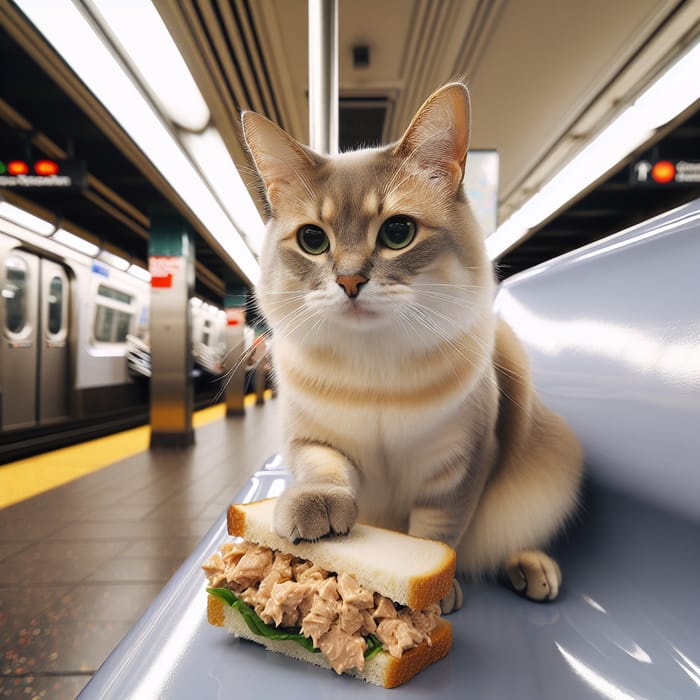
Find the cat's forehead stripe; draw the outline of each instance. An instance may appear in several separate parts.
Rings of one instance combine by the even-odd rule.
[[[380,205],[378,193],[371,189],[365,196],[362,206],[363,213],[370,218],[376,217],[380,212]]]
[[[334,200],[327,196],[323,200],[321,206],[320,215],[321,221],[327,222],[331,220],[335,215],[337,210]]]

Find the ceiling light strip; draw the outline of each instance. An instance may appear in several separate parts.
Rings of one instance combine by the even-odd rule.
[[[62,228],[60,228],[53,234],[52,238],[60,243],[91,257],[95,257],[100,251],[100,247],[84,238]]]
[[[107,27],[136,74],[142,78],[144,84],[163,113],[180,126],[191,131],[200,131],[206,127],[210,119],[209,110],[182,56],[157,10],[150,1],[138,2],[119,0],[87,0],[87,4],[102,18],[102,24]]]
[[[259,253],[264,235],[264,227],[258,211],[248,193],[242,180],[238,175],[236,167],[219,133],[213,126],[199,134],[184,133],[181,135],[182,141],[189,154],[200,167],[200,171],[218,197],[219,201],[239,230],[243,232],[249,246],[255,253]]]
[[[259,267],[256,259],[188,158],[162,121],[131,80],[78,8],[67,0],[18,0],[17,4],[146,155],[205,227],[224,254],[228,255],[246,281],[254,285],[259,276]]]
[[[37,233],[43,236],[50,236],[57,228],[54,224],[32,214],[8,202],[0,201],[0,218],[3,218],[32,232]]]

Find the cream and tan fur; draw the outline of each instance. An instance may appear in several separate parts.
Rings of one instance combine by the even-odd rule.
[[[506,569],[514,586],[536,600],[556,598],[562,576],[555,561],[541,551],[575,510],[581,474],[579,443],[561,419],[543,406],[532,388],[526,357],[512,331],[491,311],[495,288],[492,266],[461,186],[469,143],[470,95],[462,84],[449,84],[429,97],[398,144],[328,157],[312,153],[262,116],[247,112],[242,117],[245,139],[266,190],[270,216],[262,256],[258,300],[273,333],[273,354],[285,429],[284,457],[296,481],[280,498],[275,516],[277,533],[290,539],[316,539],[331,533],[345,533],[359,520],[443,541],[458,549],[458,572],[470,578]],[[391,217],[411,217],[399,219],[397,233],[415,231],[415,237],[395,250],[378,234]],[[301,229],[314,226],[313,244],[327,240],[327,249],[310,251]],[[446,608],[460,605],[459,586]]]

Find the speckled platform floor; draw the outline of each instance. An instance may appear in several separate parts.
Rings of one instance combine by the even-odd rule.
[[[275,400],[268,400],[264,406],[248,405],[245,417],[215,420],[196,429],[196,444],[191,448],[146,450],[65,484],[0,510],[0,699],[25,699],[72,700],[122,637],[142,613],[252,473],[280,446]],[[112,461],[98,445],[94,456],[96,465]]]

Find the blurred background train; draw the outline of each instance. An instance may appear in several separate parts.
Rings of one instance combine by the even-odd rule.
[[[150,364],[149,341],[150,277],[148,271],[74,236],[69,231],[42,229],[42,223],[5,202],[0,204],[0,326],[3,332],[0,353],[0,381],[2,402],[0,406],[0,462],[136,425],[148,421]],[[222,309],[198,297],[191,298],[193,368],[196,404],[200,407],[209,405],[223,393],[226,315]],[[20,220],[44,231],[44,236],[16,222]]]

